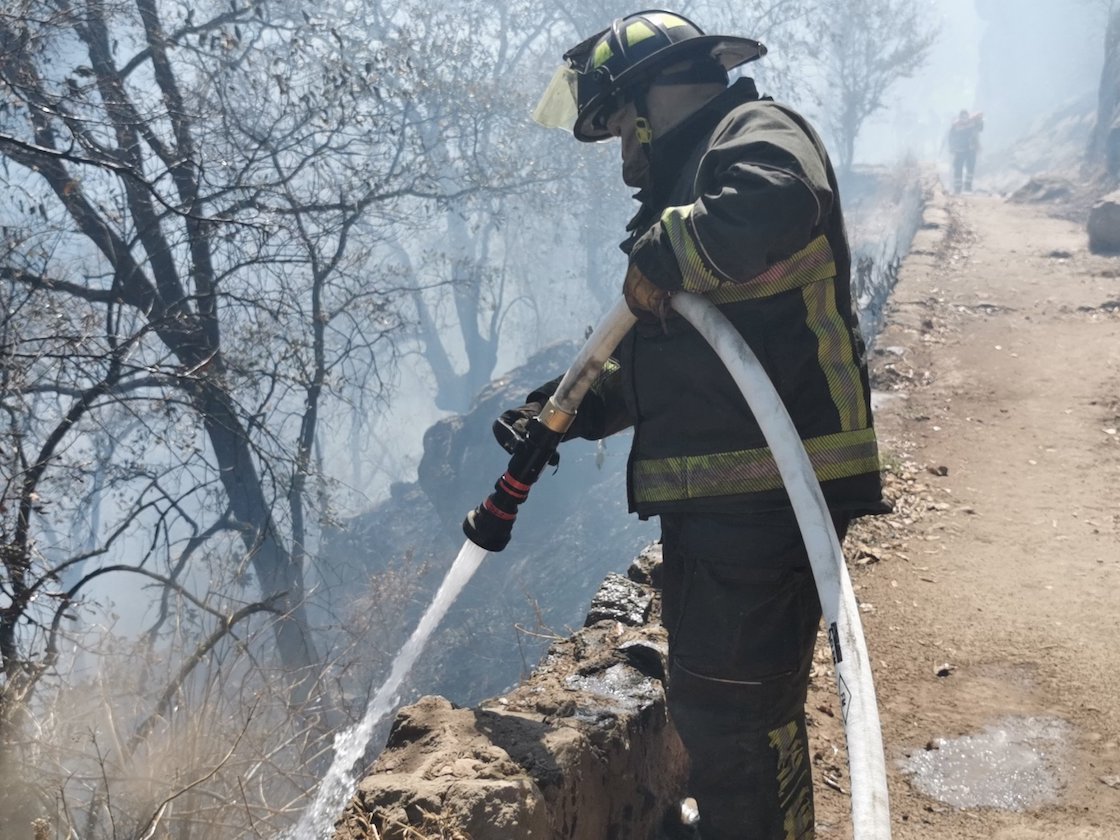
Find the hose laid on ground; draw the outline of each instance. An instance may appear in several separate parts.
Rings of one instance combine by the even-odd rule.
[[[854,840],[889,840],[891,832],[884,752],[872,676],[857,605],[841,549],[824,496],[798,432],[763,367],[740,334],[712,302],[691,293],[678,293],[671,298],[672,307],[704,337],[715,351],[739,387],[769,445],[788,494],[805,543],[817,587],[836,670],[836,679],[848,753],[851,789]]]

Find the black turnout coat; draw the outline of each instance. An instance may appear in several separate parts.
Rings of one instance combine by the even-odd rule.
[[[850,257],[835,176],[820,138],[796,111],[758,95],[752,80],[741,79],[653,144],[651,161],[652,187],[637,195],[643,206],[628,226],[632,236],[621,247],[649,279],[666,290],[698,292],[716,303],[757,354],[796,424],[831,508],[855,515],[884,511],[864,347],[850,294]],[[671,315],[664,323],[639,322],[626,336],[580,408],[574,433],[594,440],[633,425],[635,432],[627,471],[630,508],[644,518],[667,512],[724,512],[773,510],[790,504],[767,444],[738,387],[704,339],[685,320]]]

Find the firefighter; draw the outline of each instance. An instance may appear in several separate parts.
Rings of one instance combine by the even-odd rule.
[[[662,618],[671,642],[667,691],[670,713],[690,758],[689,794],[697,800],[702,840],[803,840],[814,837],[814,811],[804,707],[820,608],[808,557],[774,461],[741,392],[702,337],[667,306],[679,289],[702,294],[718,305],[758,355],[788,408],[809,452],[841,540],[852,517],[884,511],[863,344],[849,291],[850,257],[833,169],[820,138],[800,114],[759,94],[749,77],[729,85],[728,71],[764,55],[764,45],[746,38],[706,34],[687,18],[664,10],[625,16],[570,50],[533,116],[546,125],[568,125],[580,142],[621,139],[623,182],[637,189],[640,204],[621,249],[629,256],[622,292],[638,318],[582,404],[568,435],[595,440],[633,426],[627,490],[631,512],[660,519],[663,560]],[[524,428],[557,386],[557,379],[530,394],[524,406],[505,412],[495,428]]]
[[[949,147],[952,157],[954,193],[959,194],[962,190],[971,192],[976,161],[980,145],[979,136],[984,126],[982,113],[972,114],[967,110],[962,109],[952,124],[949,133]]]

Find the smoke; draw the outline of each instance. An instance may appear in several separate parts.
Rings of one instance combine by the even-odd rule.
[[[921,160],[946,161],[949,153],[944,139],[952,119],[961,109],[984,112],[985,124],[983,139],[984,156],[990,165],[1006,156],[1027,133],[1038,130],[1054,114],[1082,101],[1088,111],[1098,85],[1103,59],[1104,27],[1109,3],[1099,0],[940,0],[931,6],[941,31],[928,63],[913,78],[900,82],[890,97],[891,105],[868,124],[859,144],[857,159],[862,164],[880,163],[911,155]]]

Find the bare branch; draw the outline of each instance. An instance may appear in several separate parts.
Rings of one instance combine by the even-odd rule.
[[[126,751],[131,754],[161,718],[165,717],[172,701],[191,672],[226,635],[230,634],[235,626],[247,617],[260,612],[279,612],[274,604],[275,598],[268,602],[251,604],[241,608],[223,620],[222,624],[207,637],[183,663],[176,676],[167,687],[157,704],[155,710],[139,725],[126,746]]]

